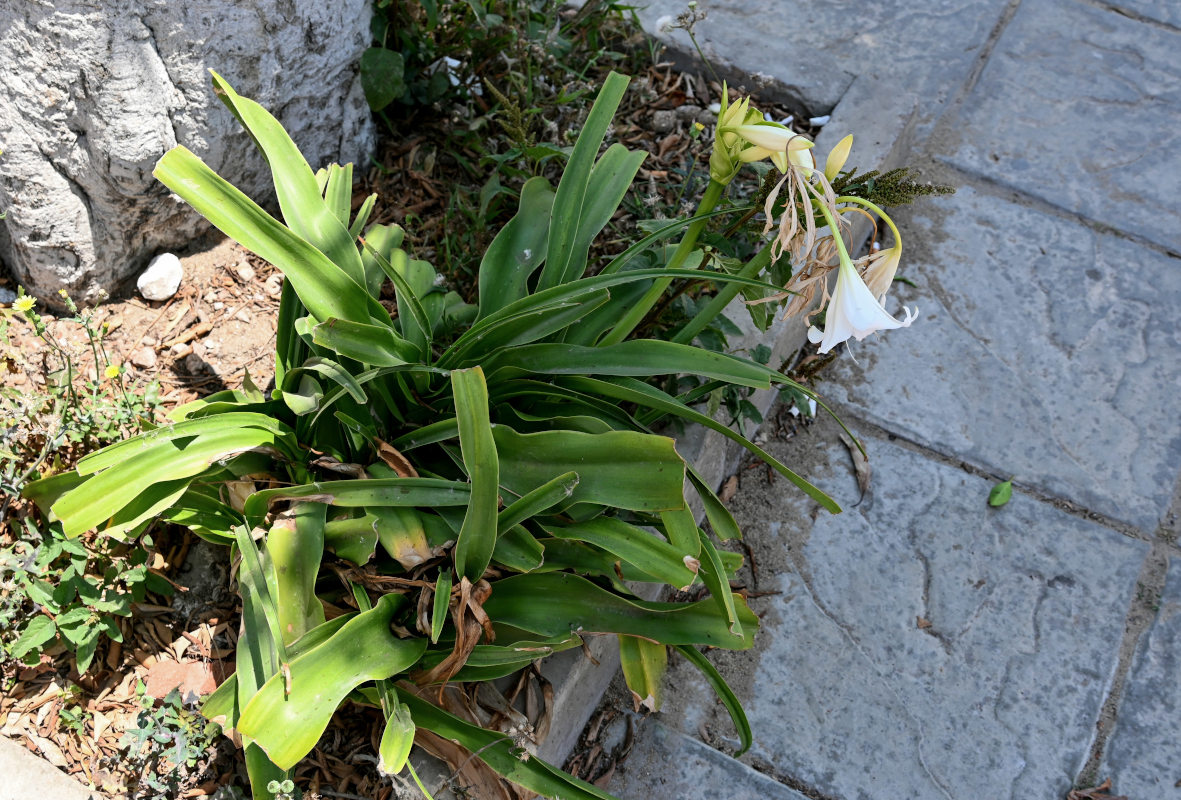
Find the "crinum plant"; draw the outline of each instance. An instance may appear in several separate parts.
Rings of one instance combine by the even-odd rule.
[[[157,518],[187,527],[202,538],[231,547],[243,609],[236,673],[205,701],[203,711],[242,743],[255,798],[286,786],[345,700],[380,706],[386,720],[378,764],[388,774],[401,772],[415,740],[449,759],[456,769],[479,762],[529,792],[562,799],[610,796],[531,755],[527,721],[493,731],[464,716],[449,687],[502,678],[595,635],[619,636],[625,676],[636,695],[654,705],[670,646],[700,668],[730,710],[745,750],[752,735],[738,701],[697,647],[749,648],[758,620],[729,582],[742,560],[714,543],[741,535],[731,514],[657,426],[674,419],[702,424],[740,444],[832,512],[840,511],[831,499],[758,446],[693,407],[717,388],[787,386],[811,396],[771,367],[691,345],[699,317],[670,341],[627,337],[671,281],[709,279],[722,288],[710,306],[714,315],[742,289],[779,300],[793,295],[762,281],[774,241],[737,274],[683,267],[707,221],[744,208],[714,209],[732,173],[760,147],[785,169],[795,194],[767,211],[796,220],[832,213],[789,144],[778,151],[747,130],[747,109],[724,104],[718,137],[721,164],[698,216],[661,226],[589,276],[587,251],[622,201],[645,155],[602,142],[628,80],[612,73],[593,106],[557,186],[538,176],[520,187],[519,210],[482,256],[477,306],[444,289],[434,269],[405,250],[399,226],[366,225],[375,197],[351,214],[351,165],[314,172],[274,117],[214,75],[215,91],[251,135],[271,168],[284,222],[279,222],[181,146],[166,154],[155,176],[227,234],[286,275],[277,331],[276,388],[268,397],[250,382],[175,410],[170,423],[85,457],[74,471],[35,484],[31,494],[70,537],[96,527],[111,536],[131,537]],[[633,591],[639,583],[701,589],[695,602],[646,602]],[[652,379],[686,372],[706,381],[683,396],[665,393]],[[685,492],[700,500],[713,535],[698,527]],[[396,316],[377,300],[388,281],[396,298]]]

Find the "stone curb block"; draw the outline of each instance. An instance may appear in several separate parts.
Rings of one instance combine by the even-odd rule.
[[[46,798],[50,800],[102,800],[101,795],[90,790],[43,759],[16,742],[4,736],[0,737],[0,800],[29,800],[33,798]]]

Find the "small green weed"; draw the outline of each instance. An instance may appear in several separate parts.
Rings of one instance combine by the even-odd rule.
[[[59,645],[75,653],[79,674],[88,670],[103,635],[121,641],[117,618],[130,616],[132,602],[142,602],[147,592],[171,594],[171,586],[147,569],[149,539],[140,547],[105,539],[66,539],[57,523],[50,524],[31,504],[12,510],[12,503],[30,481],[60,473],[89,451],[145,429],[157,413],[158,384],[143,385],[127,382],[122,366],[112,362],[105,345],[107,327],[96,322],[94,309],[78,307],[64,291],[60,294],[71,316],[56,319],[38,314],[35,300],[21,291],[11,310],[0,311],[0,369],[21,377],[0,390],[0,656],[34,665],[44,652]]]
[[[0,394],[0,520],[4,519],[11,501],[29,481],[60,470],[63,463],[72,464],[77,458],[108,443],[144,430],[144,423],[154,419],[158,410],[159,385],[154,381],[145,385],[128,381],[123,366],[113,363],[105,345],[107,326],[96,323],[92,308],[79,308],[64,290],[60,293],[71,316],[55,320],[38,314],[34,299],[21,291],[11,310],[0,310],[0,370],[20,379],[6,380]]]
[[[120,769],[140,776],[130,793],[132,800],[170,800],[180,796],[209,765],[212,759],[210,751],[222,732],[220,726],[201,717],[194,703],[187,703],[175,688],[156,706],[156,701],[145,693],[146,688],[142,682],[136,685],[141,707],[133,725],[128,728],[121,742],[123,762]]]
[[[43,652],[59,644],[76,654],[78,673],[87,672],[102,636],[120,643],[122,636],[117,617],[130,617],[133,603],[143,602],[147,593],[171,594],[172,586],[148,569],[148,548],[152,541],[146,536],[139,546],[129,546],[107,538],[65,538],[58,523],[39,529],[32,516],[24,518],[21,535],[13,543],[0,548],[0,655],[35,665]]]

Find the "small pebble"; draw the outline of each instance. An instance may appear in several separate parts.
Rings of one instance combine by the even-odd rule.
[[[225,303],[218,301],[212,302],[212,306],[215,311],[219,311],[225,308]]]
[[[240,321],[246,323],[252,322],[253,318],[249,311],[246,309],[242,309],[235,314],[235,318]]]
[[[171,347],[170,351],[175,358],[183,358],[192,352],[192,347],[187,343],[178,343]]]
[[[133,365],[144,370],[149,370],[154,368],[157,363],[157,357],[155,351],[151,346],[142,348],[134,353],[130,360]]]
[[[691,104],[685,104],[675,109],[675,114],[678,119],[691,121],[696,119],[703,109],[699,106]]]
[[[241,263],[236,269],[236,275],[244,283],[254,280],[255,276],[255,272],[253,268],[245,263]]]
[[[206,294],[203,298],[205,302],[210,303],[214,302],[218,296],[216,291],[211,289]]]
[[[174,253],[162,253],[151,260],[148,267],[137,279],[137,287],[143,297],[150,301],[163,301],[172,297],[178,291],[183,275],[183,270],[180,260]]]
[[[273,297],[280,296],[282,289],[282,282],[283,278],[281,274],[274,274],[269,276],[264,285],[264,288],[267,294]]]
[[[652,126],[654,131],[664,133],[673,131],[676,126],[676,112],[672,110],[658,110],[653,113],[652,118]]]

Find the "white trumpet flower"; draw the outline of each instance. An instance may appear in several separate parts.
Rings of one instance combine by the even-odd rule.
[[[860,341],[876,331],[910,326],[917,316],[917,309],[913,312],[904,308],[905,316],[901,321],[889,314],[864,282],[847,256],[842,256],[835,288],[827,306],[825,326],[823,330],[813,326],[809,331],[809,340],[820,345],[819,350],[821,354],[828,353],[833,347],[853,337]]]

